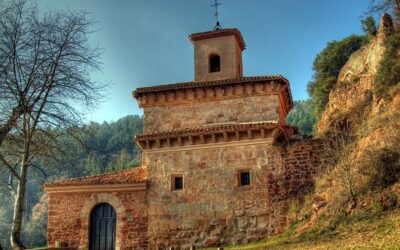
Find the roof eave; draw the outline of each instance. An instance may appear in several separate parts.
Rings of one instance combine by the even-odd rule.
[[[147,87],[138,88],[132,92],[133,97],[137,99],[140,94],[163,91],[172,90],[186,89],[197,88],[207,86],[216,86],[228,84],[236,84],[252,82],[276,81],[281,81],[284,83],[289,85],[289,81],[281,75],[270,75],[266,76],[251,76],[239,78],[222,79],[218,80],[202,81],[192,81],[186,82],[172,83]]]
[[[245,131],[250,129],[274,129],[279,124],[278,121],[269,121],[267,122],[262,122],[256,123],[258,122],[251,123],[225,124],[218,126],[203,127],[199,128],[178,130],[165,131],[156,133],[137,135],[135,137],[136,142],[148,140],[161,139],[171,137],[186,136],[203,135],[207,135],[215,133],[221,133],[229,131],[236,131],[241,130]]]
[[[71,193],[94,192],[99,192],[122,191],[135,191],[146,190],[147,188],[147,181],[144,181],[140,183],[120,184],[107,184],[85,185],[78,185],[58,186],[46,185],[44,186],[44,190],[48,193]]]

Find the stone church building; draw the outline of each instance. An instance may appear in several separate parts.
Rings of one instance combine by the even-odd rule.
[[[265,76],[243,76],[242,53],[246,46],[239,29],[219,29],[212,31],[192,34],[188,37],[194,46],[194,81],[139,88],[132,93],[144,112],[144,130],[142,135],[138,135],[134,138],[142,150],[142,166],[136,168],[94,176],[65,180],[44,185],[49,197],[48,224],[48,245],[85,249],[158,249],[221,246],[229,244],[237,244],[262,239],[282,231],[287,225],[286,215],[290,198],[303,193],[313,187],[315,175],[323,164],[321,143],[317,140],[295,140],[291,138],[296,132],[296,128],[286,125],[285,119],[293,104],[289,83],[287,79],[279,75]]]

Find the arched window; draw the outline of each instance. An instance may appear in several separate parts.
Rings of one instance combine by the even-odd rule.
[[[211,54],[209,57],[209,71],[210,73],[215,72],[219,72],[221,68],[220,65],[220,56],[216,54]]]

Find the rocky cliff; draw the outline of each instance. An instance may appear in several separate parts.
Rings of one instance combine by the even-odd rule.
[[[348,126],[360,124],[358,115],[365,117],[371,114],[370,110],[375,114],[380,112],[378,107],[383,105],[382,100],[376,98],[371,94],[374,87],[376,74],[385,51],[386,40],[393,31],[393,26],[391,18],[387,13],[381,17],[377,34],[371,38],[370,42],[352,55],[341,70],[338,79],[335,90],[330,93],[329,97],[329,101],[317,127],[318,134],[323,134],[329,132],[334,126]]]
[[[334,135],[334,142],[339,147],[331,150],[336,160],[329,165],[327,173],[318,179],[313,197],[313,203],[311,207],[314,212],[308,223],[298,228],[299,231],[305,230],[314,224],[321,214],[332,214],[346,207],[347,212],[356,211],[364,202],[369,193],[381,190],[390,190],[400,180],[400,148],[398,144],[400,140],[400,82],[383,95],[375,95],[374,89],[377,83],[375,79],[385,53],[388,38],[394,31],[390,15],[385,14],[381,17],[377,34],[365,45],[351,56],[340,72],[336,86],[329,96],[329,101],[317,126],[317,136],[324,137],[328,135]],[[397,199],[397,204],[400,204],[400,192],[390,194]]]

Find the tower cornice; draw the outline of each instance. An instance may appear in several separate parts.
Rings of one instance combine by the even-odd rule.
[[[289,112],[293,104],[289,83],[287,79],[279,75],[273,75],[271,76],[261,76],[227,79],[208,81],[196,81],[161,85],[136,89],[132,94],[137,100],[140,107],[165,106],[208,101],[227,99],[240,98],[250,96],[278,94],[281,102],[285,116]]]
[[[193,42],[195,41],[213,38],[227,36],[235,36],[241,50],[243,51],[246,47],[245,43],[240,31],[238,29],[232,28],[228,28],[230,29],[222,29],[210,31],[195,33],[189,35],[189,40]]]

